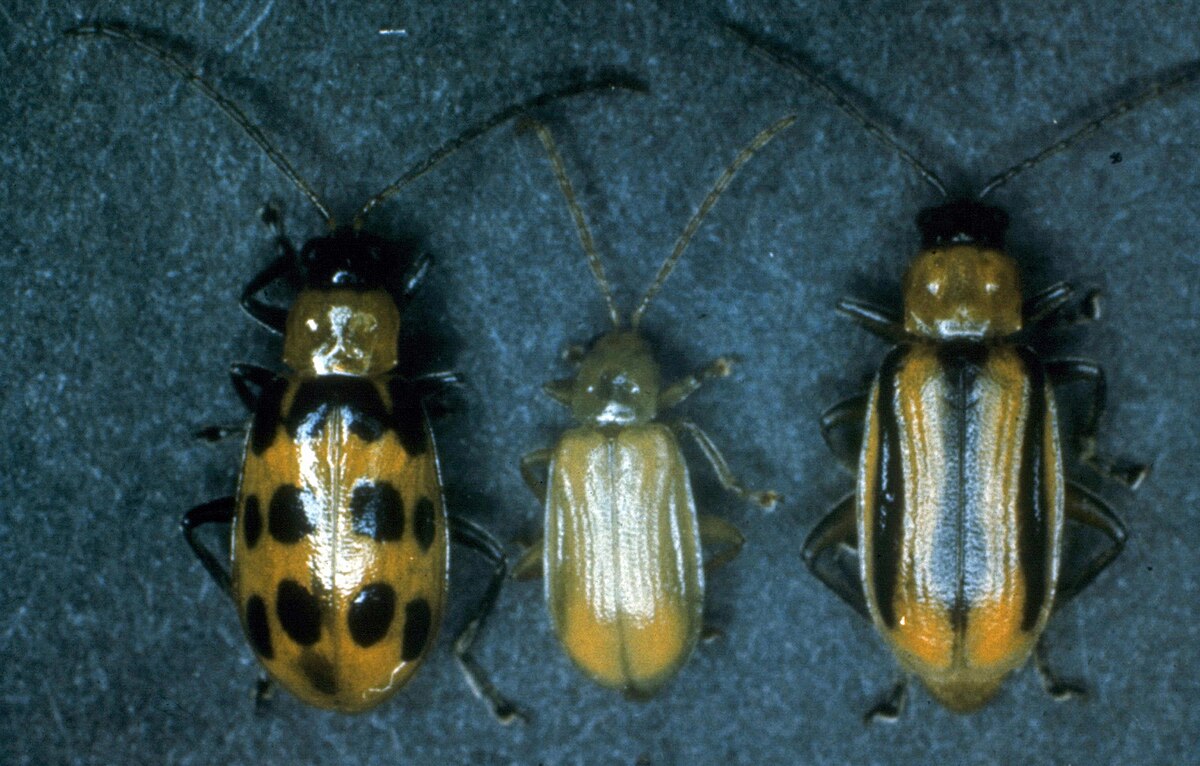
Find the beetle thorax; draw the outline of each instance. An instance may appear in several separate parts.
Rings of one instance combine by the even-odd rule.
[[[284,342],[284,362],[298,372],[317,374],[374,375],[387,372],[397,365],[397,347],[400,322],[399,310],[390,295],[384,290],[349,290],[307,289],[298,295],[289,312]]]
[[[903,282],[905,329],[910,334],[940,340],[982,340],[1008,336],[1020,330],[1022,323],[1022,302],[1019,275],[1015,262],[1000,250],[972,243],[927,248],[921,251],[910,265]]]
[[[651,421],[656,417],[660,385],[659,367],[652,354],[649,344],[634,331],[616,330],[599,338],[584,356],[572,388],[570,407],[577,421],[603,426],[623,426]]]

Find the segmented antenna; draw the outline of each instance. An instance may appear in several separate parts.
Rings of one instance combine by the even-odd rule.
[[[601,289],[614,328],[620,328],[620,316],[593,239],[565,168],[564,163],[550,132],[542,123],[530,117],[521,120],[519,130],[535,130],[545,149],[552,167],[575,223],[580,241],[584,250],[593,275]]]
[[[366,215],[376,206],[431,170],[454,152],[509,120],[562,99],[597,91],[619,89],[645,93],[648,89],[645,84],[635,78],[615,74],[572,84],[551,92],[542,94],[506,108],[479,125],[469,128],[445,143],[425,159],[416,163],[364,204],[354,218],[354,228],[361,228]]]
[[[1071,134],[994,176],[985,184],[977,195],[977,199],[981,199],[1016,176],[1034,167],[1050,157],[1061,152],[1115,120],[1136,108],[1173,90],[1196,80],[1200,75],[1200,65],[1192,64],[1176,76],[1154,83],[1132,98],[1119,102],[1105,113],[1089,122]]]
[[[936,173],[900,144],[893,134],[882,124],[865,113],[825,81],[811,66],[773,44],[769,44],[749,29],[730,21],[723,21],[723,29],[747,45],[753,53],[765,60],[783,68],[822,94],[838,108],[861,125],[869,133],[886,146],[892,149],[944,198],[948,196],[945,184]]]
[[[269,141],[261,129],[249,120],[242,110],[178,57],[141,32],[118,25],[100,23],[83,25],[66,30],[64,34],[71,37],[107,37],[128,42],[152,55],[163,65],[179,74],[186,82],[214,103],[260,147],[280,171],[309,199],[328,226],[332,227],[333,220],[329,210],[310,185]]]
[[[779,133],[793,124],[797,120],[797,115],[789,115],[777,121],[762,131],[747,145],[738,154],[720,176],[677,240],[673,252],[664,262],[640,303],[631,315],[631,326],[636,330],[642,317],[683,254],[702,221],[724,191],[740,168]]]

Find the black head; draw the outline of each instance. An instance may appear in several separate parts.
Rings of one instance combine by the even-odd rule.
[[[399,300],[407,295],[411,272],[417,263],[415,248],[349,227],[340,227],[330,235],[314,238],[306,242],[299,254],[297,263],[301,286],[306,289],[343,289],[357,291],[384,289],[391,293]]]
[[[921,210],[917,218],[917,225],[922,237],[922,248],[927,249],[950,244],[975,244],[999,250],[1004,250],[1005,236],[1010,217],[1001,209],[968,198]]]

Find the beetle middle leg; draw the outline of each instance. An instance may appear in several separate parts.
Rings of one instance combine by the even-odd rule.
[[[733,524],[719,517],[705,514],[698,517],[699,531],[702,548],[706,549],[712,546],[718,546],[722,549],[710,558],[704,561],[703,565],[706,573],[711,572],[731,561],[739,555],[745,543],[745,537]]]
[[[693,439],[713,468],[722,487],[731,492],[768,510],[773,509],[781,497],[777,492],[770,490],[749,490],[740,484],[716,446],[705,432],[696,424],[687,420],[681,420],[673,424],[673,428],[685,430]]]
[[[808,536],[802,549],[802,557],[807,567],[821,582],[865,619],[870,620],[857,563],[857,527],[855,495],[851,493],[838,502],[823,518]],[[853,567],[847,563],[847,559],[852,559]]]
[[[226,496],[205,503],[192,508],[183,517],[180,524],[183,535],[190,548],[223,593],[232,598],[230,573],[221,563],[218,557],[196,537],[195,531],[198,527],[213,523],[232,523],[236,508],[236,497]]]
[[[486,591],[475,612],[453,642],[453,652],[473,692],[488,704],[495,718],[504,725],[517,720],[525,721],[526,717],[513,703],[506,699],[488,678],[486,672],[473,657],[471,651],[489,615],[494,607],[507,574],[507,562],[501,547],[492,535],[481,527],[461,517],[450,517],[451,538],[454,542],[470,549],[486,558],[493,565],[493,572]]]
[[[1055,385],[1077,382],[1085,382],[1093,385],[1088,415],[1077,436],[1080,460],[1104,475],[1109,476],[1135,490],[1150,472],[1151,465],[1109,459],[1096,453],[1096,438],[1100,421],[1104,413],[1106,404],[1106,378],[1102,367],[1090,360],[1074,358],[1067,358],[1047,361],[1045,366],[1047,374]]]
[[[1064,603],[1089,585],[1123,550],[1127,535],[1124,525],[1104,501],[1077,483],[1068,482],[1065,495],[1065,512],[1066,518],[1096,530],[1109,539],[1110,544],[1075,571],[1062,571],[1059,576],[1058,587],[1055,598],[1058,604]]]
[[[822,438],[839,463],[852,472],[856,473],[862,437],[863,425],[868,403],[868,394],[864,393],[843,400],[831,406],[821,415],[820,424]],[[835,438],[835,432],[845,432],[849,435],[842,439]]]

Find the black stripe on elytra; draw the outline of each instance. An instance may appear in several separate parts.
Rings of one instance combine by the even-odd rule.
[[[1041,363],[1030,349],[1021,346],[1017,350],[1023,364],[1027,381],[1028,411],[1020,454],[1020,473],[1017,504],[1019,516],[1018,559],[1026,587],[1026,592],[1021,629],[1028,632],[1036,626],[1044,603],[1047,583],[1047,565],[1048,503],[1045,470],[1047,457],[1044,453],[1044,437],[1046,410],[1045,373]]]
[[[423,394],[419,386],[403,378],[392,378],[389,384],[389,394],[392,400],[392,426],[395,430],[398,438],[405,450],[411,455],[416,456],[424,453],[427,447],[426,418],[423,402]]]
[[[318,437],[334,410],[340,409],[349,431],[368,443],[380,438],[388,427],[388,412],[372,381],[363,377],[348,375],[324,375],[302,381],[283,421],[292,439],[308,440]]]
[[[975,462],[967,459],[965,452],[969,443],[968,420],[976,416],[968,411],[977,398],[976,385],[980,370],[987,363],[988,347],[977,343],[941,345],[938,349],[938,360],[941,373],[946,381],[950,400],[947,417],[942,420],[945,428],[954,429],[949,447],[955,452],[954,469],[958,474],[952,477],[928,477],[933,481],[954,481],[955,494],[948,508],[943,507],[942,511],[953,513],[953,519],[940,518],[938,524],[953,523],[953,547],[936,546],[933,555],[945,560],[933,561],[932,568],[942,576],[953,578],[954,597],[949,609],[951,625],[960,635],[965,633],[970,606],[966,596],[967,581],[966,564],[968,531],[966,510],[969,499],[965,496],[970,482],[964,471]]]
[[[894,601],[898,568],[903,541],[904,505],[903,468],[901,460],[899,422],[895,401],[902,362],[911,348],[900,345],[889,353],[882,364],[878,376],[878,399],[875,412],[879,442],[879,454],[875,468],[876,474],[874,491],[875,505],[873,509],[873,584],[881,620],[889,628],[894,628],[896,622]]]
[[[416,659],[422,654],[430,634],[432,623],[432,614],[430,606],[427,600],[423,598],[418,598],[407,602],[405,609],[405,622],[401,657],[405,661],[410,661]]]
[[[282,401],[287,387],[287,379],[277,376],[263,386],[259,395],[251,427],[250,444],[253,454],[260,455],[268,449],[274,441],[281,418]]]

